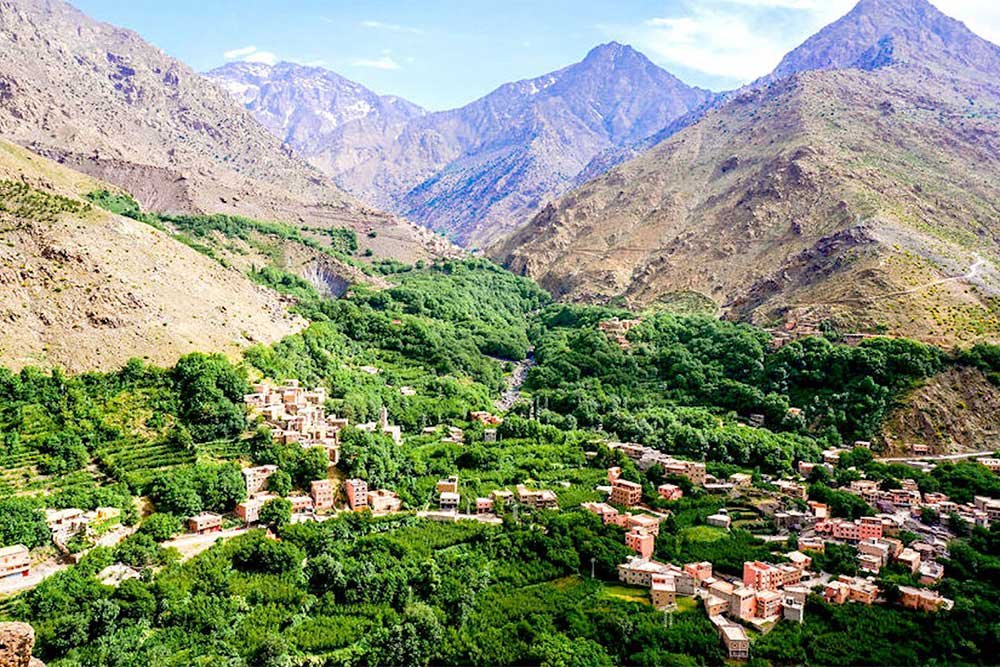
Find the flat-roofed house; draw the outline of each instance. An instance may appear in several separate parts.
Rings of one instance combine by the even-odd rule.
[[[30,572],[31,561],[30,560],[30,551],[25,545],[18,544],[0,548],[0,578],[11,576],[28,576]]]
[[[444,512],[457,511],[460,501],[460,496],[458,493],[445,491],[445,492],[440,493],[439,500],[439,504],[440,510]]]
[[[629,531],[625,536],[625,542],[628,547],[639,554],[640,558],[647,559],[654,553],[655,537],[641,528],[637,527]]]
[[[641,485],[630,481],[619,478],[612,481],[612,489],[609,500],[613,503],[630,507],[637,505],[641,502],[642,496],[642,489]]]
[[[366,480],[356,479],[348,479],[345,483],[345,488],[349,507],[355,511],[368,508],[367,500],[368,488]]]
[[[367,491],[367,500],[369,509],[375,513],[388,513],[400,511],[402,502],[398,494],[392,491],[383,489]]]
[[[187,524],[188,530],[198,534],[204,534],[221,531],[221,526],[222,518],[219,514],[208,512],[202,512],[189,518]]]
[[[334,495],[332,481],[328,479],[310,481],[310,495],[312,499],[314,508],[317,510],[331,509],[333,506]]]

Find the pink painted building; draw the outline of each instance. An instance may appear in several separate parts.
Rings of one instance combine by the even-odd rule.
[[[678,500],[683,497],[683,491],[679,486],[672,484],[666,483],[659,486],[657,490],[660,497],[667,501],[673,501]]]
[[[627,546],[639,554],[642,559],[649,559],[652,555],[654,551],[655,537],[640,528],[634,528],[625,535],[625,542]]]
[[[333,506],[334,495],[332,481],[326,478],[321,480],[315,480],[310,483],[310,495],[312,499],[314,508],[317,510],[331,509]]]
[[[345,483],[346,493],[349,507],[353,510],[357,511],[368,507],[367,495],[368,491],[367,482],[360,479],[348,479]]]
[[[187,525],[189,531],[199,534],[203,534],[221,531],[221,525],[222,519],[220,515],[208,512],[203,512],[188,518]]]
[[[612,490],[609,499],[611,503],[622,505],[629,507],[637,505],[641,502],[642,496],[642,489],[641,485],[624,479],[617,479],[612,482]]]
[[[690,575],[694,579],[697,581],[705,581],[712,578],[713,574],[712,563],[705,561],[700,562],[690,563],[683,565],[683,571]]]
[[[287,499],[291,504],[292,508],[292,512],[298,513],[307,511],[313,508],[313,502],[311,497],[306,495],[296,495],[292,496],[288,496]]]
[[[476,511],[477,515],[484,515],[493,513],[494,505],[493,499],[488,497],[476,497]]]

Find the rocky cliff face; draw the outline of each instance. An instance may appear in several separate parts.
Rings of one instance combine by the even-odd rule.
[[[34,630],[30,624],[15,622],[5,622],[0,624],[0,667],[45,667],[42,662],[31,655],[35,640]]]
[[[0,62],[0,135],[44,155],[128,190],[150,209],[177,212],[220,212],[328,226],[349,226],[360,231],[373,226],[382,230],[379,250],[407,258],[425,255],[432,238],[416,234],[411,226],[363,206],[327,181],[322,173],[304,163],[218,87],[128,31],[95,21],[59,0],[1,0],[0,5],[0,46],[5,56]]]
[[[955,52],[943,41],[937,52],[875,68],[836,67],[851,58],[815,46],[809,52],[826,53],[825,60],[800,49],[793,68],[827,61],[831,66],[771,79],[728,96],[718,108],[647,152],[576,189],[545,210],[495,252],[514,270],[534,276],[556,293],[572,299],[607,301],[621,296],[636,305],[649,304],[677,292],[693,291],[712,298],[729,316],[769,324],[791,319],[830,319],[849,329],[899,332],[938,342],[1000,337],[1000,236],[997,182],[1000,175],[1000,109],[993,82],[962,74],[970,52],[989,54],[995,48],[932,13],[922,12],[923,0],[867,0],[827,35],[844,33],[837,43],[861,46],[884,35],[881,10],[896,8],[908,24],[892,31],[899,53],[914,53],[948,33],[941,23],[961,33]],[[856,40],[849,37],[854,23],[866,28]],[[1000,66],[981,59],[974,70]],[[865,10],[881,12],[866,19]]]
[[[711,93],[687,86],[631,48],[613,43],[594,48],[582,62],[536,78],[507,84],[479,100],[455,110],[423,115],[398,100],[386,101],[336,76],[284,68],[281,82],[257,86],[229,67],[211,72],[266,124],[280,117],[276,132],[346,189],[365,200],[398,211],[410,219],[450,235],[466,246],[481,246],[501,236],[550,197],[565,190],[594,157],[611,147],[632,145],[707,102]],[[315,95],[317,75],[345,94]],[[371,110],[351,119],[351,111]],[[284,104],[274,104],[277,95]]]
[[[903,456],[910,454],[909,445],[915,443],[929,445],[932,454],[949,454],[986,451],[1000,446],[1000,387],[992,384],[980,370],[966,368],[949,370],[932,378],[911,393],[891,415],[883,427],[882,438],[886,444],[888,453]]]

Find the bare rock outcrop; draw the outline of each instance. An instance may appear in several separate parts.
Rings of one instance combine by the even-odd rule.
[[[45,667],[41,661],[32,657],[32,651],[35,641],[35,632],[30,624],[19,622],[5,622],[0,624],[0,667]]]

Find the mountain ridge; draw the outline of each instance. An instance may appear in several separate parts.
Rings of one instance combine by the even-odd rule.
[[[993,84],[956,66],[952,76],[940,66],[954,56],[932,52],[916,63],[901,61],[882,67],[803,70],[734,92],[701,119],[637,157],[568,193],[491,252],[515,271],[533,276],[565,298],[607,302],[623,298],[638,307],[692,292],[711,299],[726,316],[766,324],[830,320],[846,330],[900,333],[943,344],[1000,336],[999,212],[995,204],[1000,172],[1000,111]],[[839,29],[859,19],[856,11],[834,24]],[[969,274],[981,255],[985,269]]]
[[[376,249],[408,259],[430,256],[438,242],[406,223],[366,206],[329,184],[323,174],[297,158],[291,148],[274,138],[250,114],[233,103],[229,95],[181,63],[144,41],[137,33],[93,20],[61,0],[0,1],[0,42],[6,55],[0,66],[0,135],[39,153],[114,184],[132,193],[146,208],[163,211],[227,213],[297,223],[307,219],[321,226],[349,226],[362,233],[372,227],[384,231]]]
[[[639,141],[708,100],[711,93],[687,86],[630,47],[614,42],[595,47],[579,62],[547,74],[504,84],[481,98],[456,109],[418,115],[384,133],[352,137],[356,141],[370,140],[368,145],[327,147],[334,152],[370,156],[343,171],[332,167],[340,157],[327,157],[307,140],[298,143],[336,182],[362,199],[396,211],[428,227],[451,235],[466,245],[484,245],[509,231],[524,212],[538,207],[548,197],[568,187],[597,154],[612,146]],[[335,140],[351,141],[345,134]]]

